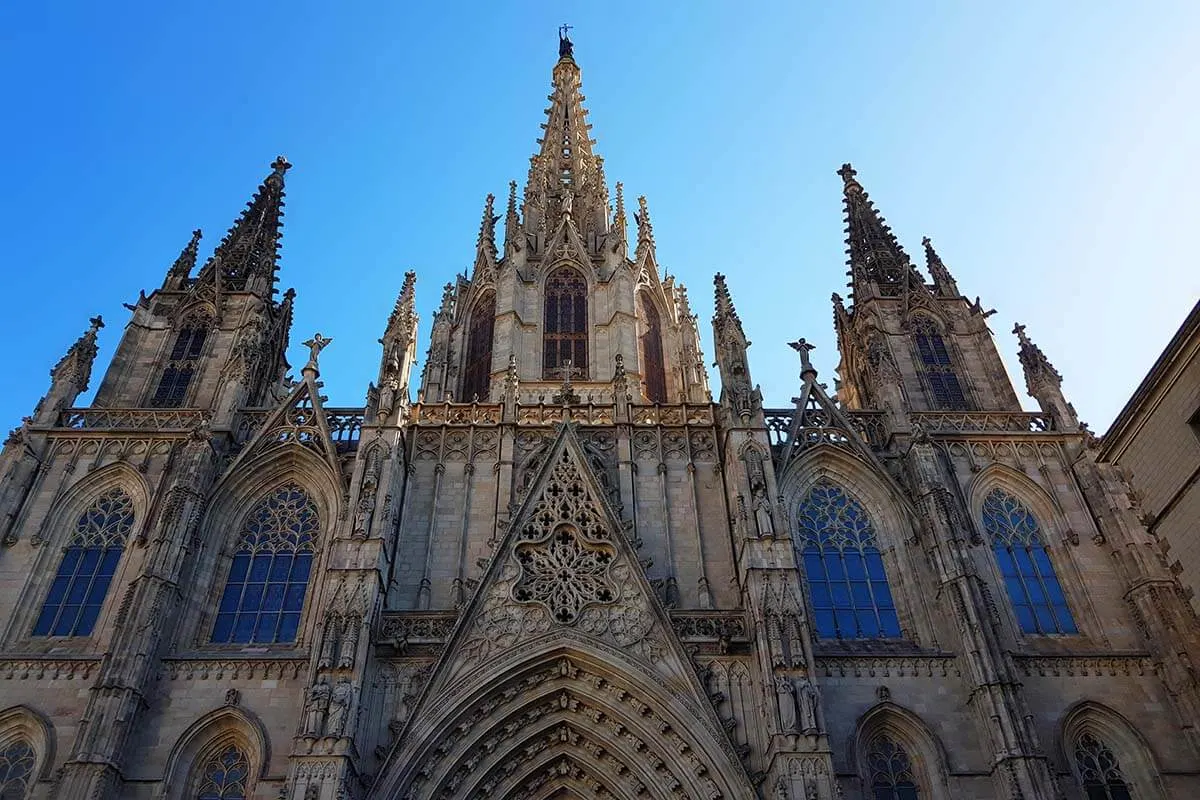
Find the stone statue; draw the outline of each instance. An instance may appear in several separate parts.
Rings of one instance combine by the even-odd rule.
[[[563,195],[561,203],[561,209],[564,216],[570,217],[573,210],[573,194],[569,189],[565,189]]]
[[[776,679],[776,691],[781,723],[781,731],[792,734],[798,730],[797,707],[795,694],[796,690],[790,678],[785,675],[778,675]]]
[[[797,681],[797,686],[795,692],[799,709],[800,729],[807,734],[815,733],[819,730],[817,711],[819,696],[817,689],[806,677],[799,677]]]
[[[366,492],[360,500],[356,511],[353,532],[354,536],[364,537],[368,534],[372,516],[376,505],[375,495],[374,491]]]
[[[755,517],[759,536],[763,538],[774,538],[773,522],[771,512],[771,507],[766,495],[765,487],[759,486],[754,489],[753,496],[753,510]]]
[[[567,35],[572,26],[564,24],[559,29],[559,54],[560,58],[569,58],[573,57],[573,44]]]
[[[348,678],[342,678],[333,689],[329,704],[328,719],[326,729],[326,736],[344,736],[348,718],[349,710],[353,694],[353,687]]]
[[[331,690],[327,682],[323,681],[310,688],[305,708],[305,717],[304,734],[314,736],[320,736],[324,728],[327,713],[329,709],[331,696]]]
[[[305,346],[310,348],[310,357],[304,369],[318,370],[318,358],[320,353],[328,344],[332,342],[332,338],[323,337],[321,333],[317,331],[312,338],[302,343]]]

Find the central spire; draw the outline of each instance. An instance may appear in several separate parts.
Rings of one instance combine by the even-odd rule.
[[[573,43],[566,36],[567,25],[559,30],[559,59],[553,68],[551,103],[546,111],[547,121],[543,124],[544,134],[538,141],[539,150],[532,158],[524,196],[523,208],[526,230],[548,236],[556,230],[564,217],[569,218],[586,243],[591,233],[602,234],[608,229],[608,193],[603,170],[603,159],[594,153],[581,87],[581,72],[573,57]]]

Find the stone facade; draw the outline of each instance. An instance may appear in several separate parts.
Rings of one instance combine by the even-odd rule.
[[[417,387],[414,275],[408,273],[381,342],[380,368],[363,408],[329,409],[321,395],[318,333],[296,381],[285,359],[293,295],[273,292],[286,162],[281,158],[210,259],[197,270],[198,231],[155,292],[141,296],[92,408],[71,407],[89,382],[99,318],[54,368],[49,392],[0,453],[0,795],[6,798],[620,798],[982,798],[1185,797],[1200,793],[1199,624],[1120,470],[1097,459],[1097,444],[1077,420],[1046,357],[1018,330],[1028,387],[1042,412],[1022,412],[978,303],[967,302],[927,241],[928,283],[897,243],[848,165],[841,170],[854,296],[833,301],[842,361],[835,395],[819,379],[801,339],[799,393],[792,408],[766,408],[751,375],[747,339],[724,278],[717,275],[713,327],[721,391],[714,403],[686,289],[659,269],[649,211],[640,199],[631,241],[621,184],[610,198],[601,158],[594,153],[570,41],[562,39],[546,126],[521,196],[513,183],[503,216],[486,203],[471,274],[446,285]]]
[[[1191,595],[1193,606],[1200,608],[1200,600],[1193,592],[1200,584],[1200,468],[1200,302],[1193,309],[1105,435],[1100,450],[1100,460],[1122,467],[1137,492],[1147,529],[1161,538],[1170,561]]]

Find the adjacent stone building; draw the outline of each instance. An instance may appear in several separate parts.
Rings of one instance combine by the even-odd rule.
[[[1189,591],[1194,607],[1200,602],[1193,593],[1200,584],[1200,302],[1193,309],[1109,429],[1100,448],[1099,459],[1123,467],[1138,494],[1144,514],[1142,520],[1149,531],[1162,539],[1176,571]]]
[[[724,277],[716,275],[713,327],[721,394],[714,402],[687,289],[661,270],[645,199],[629,222],[621,184],[610,187],[589,131],[571,43],[562,39],[547,120],[522,193],[513,182],[501,214],[485,203],[472,271],[446,286],[419,377],[413,273],[405,275],[363,408],[329,408],[321,394],[319,355],[330,340],[317,333],[295,380],[285,359],[294,294],[274,291],[287,160],[280,158],[214,253],[197,270],[198,231],[155,290],[139,299],[91,407],[72,407],[89,383],[99,318],[52,369],[50,390],[0,453],[0,790],[2,798],[514,799],[523,798],[874,800],[977,798],[1156,800],[1200,795],[1200,624],[1117,468],[1099,461],[1045,356],[1018,330],[1026,382],[1042,411],[1022,412],[979,303],[968,302],[927,240],[923,275],[894,238],[848,164],[841,169],[853,295],[832,301],[841,359],[835,399],[820,380],[802,339],[794,406],[766,408],[752,376],[747,337]]]

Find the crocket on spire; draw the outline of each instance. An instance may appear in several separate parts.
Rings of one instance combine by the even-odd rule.
[[[847,162],[837,172],[843,178],[847,252],[855,297],[865,296],[868,285],[874,284],[884,296],[897,296],[906,288],[924,287],[924,282],[914,269],[909,258],[857,179],[855,169]]]
[[[187,279],[195,267],[197,261],[198,245],[203,233],[200,229],[195,229],[192,233],[191,238],[178,257],[169,269],[164,284],[164,289],[178,290],[184,287]]]
[[[925,251],[927,269],[934,283],[935,288],[938,294],[948,297],[958,297],[959,293],[955,280],[934,248],[930,239],[927,235],[922,241]]]

